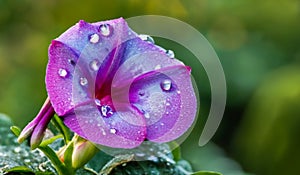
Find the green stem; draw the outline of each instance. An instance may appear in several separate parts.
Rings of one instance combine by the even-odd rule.
[[[74,170],[72,169],[68,169],[60,160],[57,156],[55,152],[48,146],[39,146],[38,149],[40,149],[50,160],[53,165],[57,171],[59,175],[64,175],[66,174],[71,175],[75,174]]]
[[[69,130],[64,124],[60,118],[56,115],[55,114],[52,120],[53,123],[64,137],[65,143],[68,144],[71,140],[71,135]]]

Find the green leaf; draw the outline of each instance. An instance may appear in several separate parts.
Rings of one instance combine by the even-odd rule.
[[[134,157],[134,155],[130,154],[124,155],[118,155],[116,156],[103,167],[100,173],[101,174],[109,174],[113,169],[119,165],[121,165],[125,163],[130,162]]]
[[[210,171],[199,171],[197,172],[196,172],[190,175],[223,175],[221,173]]]
[[[41,167],[43,168],[45,173],[48,172],[55,172],[54,168],[46,157],[42,155],[37,151],[30,151],[30,147],[26,144],[20,144],[22,145],[16,144],[14,145],[12,144],[8,145],[0,145],[0,175],[2,173],[1,172],[5,172],[10,169],[16,167],[30,167],[34,172],[39,171],[40,166]],[[16,174],[18,173],[8,173],[7,175]],[[13,140],[16,142],[15,138],[10,138]],[[17,174],[22,174],[21,172]],[[14,137],[13,134],[10,134]],[[13,171],[14,169],[10,170]]]
[[[12,168],[6,171],[8,173],[23,173],[30,174],[34,174],[33,170],[32,170],[29,168],[25,166],[18,166],[13,168]]]
[[[61,134],[54,136],[48,139],[41,141],[43,142],[39,145],[43,147],[44,146],[46,146],[52,143],[58,139],[61,138],[63,138],[63,135]]]
[[[35,175],[56,175],[52,172],[48,172],[39,171],[35,172]]]
[[[107,164],[103,166],[102,170],[100,172],[104,174],[109,174],[107,173],[116,174],[124,174],[125,171],[127,175],[128,174],[162,174],[183,175],[190,174],[192,171],[191,167],[188,162],[181,159],[177,162],[174,161],[172,156],[170,147],[173,145],[167,144],[161,144],[150,142],[145,142],[139,147],[134,149],[128,150],[123,150],[123,152],[119,151],[119,152],[115,151],[114,154],[118,156],[124,156],[132,154],[135,155],[135,159],[130,161],[126,161],[126,158],[116,159],[113,156]],[[137,159],[138,161],[134,161]]]
[[[5,171],[7,175],[18,174],[20,175],[25,174],[54,174],[55,170],[54,170],[52,165],[47,157],[42,155],[38,152],[29,150],[31,148],[26,144],[18,144],[16,136],[19,136],[21,129],[16,126],[12,126],[13,124],[10,119],[10,118],[4,115],[0,114],[0,153],[3,153],[0,157],[0,174]],[[54,151],[49,147],[48,148],[53,152],[47,154],[49,155],[51,154],[56,156]],[[39,173],[40,166],[44,168],[44,171],[41,173]],[[51,142],[49,140],[45,142]],[[52,158],[53,160],[53,155]]]
[[[20,135],[21,131],[21,129],[19,127],[15,126],[11,126],[10,129],[13,133],[14,135],[18,137]]]
[[[98,172],[99,172],[104,165],[112,159],[113,159],[113,156],[110,155],[100,150],[87,164],[87,167],[92,169]]]

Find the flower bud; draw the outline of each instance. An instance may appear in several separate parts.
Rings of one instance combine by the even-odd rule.
[[[44,133],[46,129],[48,124],[55,113],[53,108],[50,102],[49,98],[47,98],[43,106],[36,117],[23,129],[18,138],[18,142],[21,143],[31,135],[30,142],[31,148],[33,149],[37,148],[43,139]]]
[[[97,147],[91,142],[80,138],[74,143],[74,148],[72,156],[72,167],[75,169],[77,169],[85,165],[98,151]]]

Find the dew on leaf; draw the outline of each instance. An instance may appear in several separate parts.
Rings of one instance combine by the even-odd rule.
[[[16,147],[16,149],[15,147],[13,151],[16,153],[20,153],[21,149],[20,147]]]

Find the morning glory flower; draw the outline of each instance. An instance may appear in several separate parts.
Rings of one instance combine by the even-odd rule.
[[[173,51],[168,51],[154,44],[152,39],[144,35],[139,35],[130,29],[123,18],[93,23],[88,23],[81,20],[53,41],[49,48],[49,60],[46,73],[46,86],[49,99],[40,111],[53,111],[62,118],[66,126],[83,138],[97,144],[115,148],[133,148],[138,146],[145,140],[159,143],[172,141],[186,132],[192,124],[195,118],[197,106],[196,98],[190,77],[191,69],[175,58]],[[40,112],[36,119],[27,126],[19,138],[20,141],[31,133],[40,137],[54,112]],[[36,146],[39,141],[35,136],[33,140]]]

